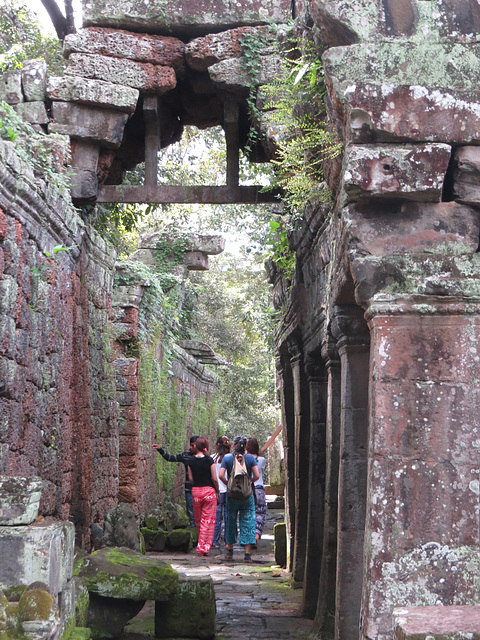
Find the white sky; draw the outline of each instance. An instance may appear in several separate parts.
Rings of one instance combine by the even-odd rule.
[[[37,15],[39,19],[39,23],[44,31],[52,35],[56,35],[50,19],[40,0],[26,0],[27,6],[33,10]],[[75,20],[77,28],[81,28],[81,0],[74,0],[73,3],[75,14]],[[62,0],[57,0],[58,3],[63,12],[64,6]]]

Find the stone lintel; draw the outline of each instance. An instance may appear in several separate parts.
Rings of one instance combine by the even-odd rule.
[[[74,34],[67,35],[64,42],[64,54],[68,56],[73,53],[80,53],[95,54],[122,59],[126,59],[158,65],[171,66],[178,71],[183,71],[185,66],[184,59],[185,44],[180,39],[168,36],[163,36],[135,33],[117,29],[91,27],[87,29],[81,29]]]
[[[97,141],[107,147],[116,148],[122,143],[124,128],[128,118],[127,114],[109,109],[102,109],[66,102],[52,102],[52,113],[54,120],[49,126],[49,133],[58,133],[67,135],[75,139]]]
[[[263,192],[264,186],[239,186],[234,188],[226,186],[179,186],[171,185],[145,186],[131,186],[125,185],[115,186],[105,185],[99,188],[98,202],[167,203],[229,204],[236,203],[248,203],[255,204],[269,202],[273,203],[278,202],[278,192],[273,191]]]
[[[344,182],[345,200],[352,201],[367,197],[383,197],[409,198],[416,201],[438,202],[441,197],[444,179],[449,163],[451,154],[451,146],[443,144],[396,145],[350,145],[346,150],[344,158]]]
[[[83,22],[85,26],[95,25],[151,33],[164,33],[170,35],[198,35],[225,30],[245,25],[259,25],[269,23],[286,23],[292,19],[291,0],[239,0],[233,3],[228,0],[203,0],[199,2],[188,0],[182,2],[181,11],[176,3],[165,2],[165,0],[153,0],[149,2],[134,2],[130,0],[94,0],[83,0]]]
[[[334,95],[342,97],[347,90],[354,91],[356,86],[370,84],[383,84],[417,86],[440,89],[444,91],[477,91],[480,83],[480,44],[467,45],[459,43],[433,44],[426,41],[421,44],[416,44],[407,41],[360,44],[329,49],[323,56],[324,67],[326,79]]]
[[[97,107],[119,110],[131,114],[135,111],[139,95],[139,91],[133,88],[100,80],[89,79],[79,76],[65,76],[63,77],[50,77],[48,81],[47,90],[47,96],[54,101],[71,102]]]
[[[148,92],[154,92],[158,94],[163,94],[175,88],[176,84],[176,74],[172,67],[157,65],[98,55],[92,55],[80,53],[72,53],[69,58],[65,75],[70,75],[111,82]]]
[[[418,84],[418,80],[409,85],[394,82],[384,83],[351,83],[338,97],[340,101],[335,103],[336,117],[340,119],[344,126],[346,139],[357,143],[391,141],[425,141],[464,144],[475,143],[480,137],[480,117],[479,98],[477,89],[466,91],[462,89],[431,87]]]
[[[272,55],[261,56],[259,74],[253,79],[251,78],[240,58],[231,58],[223,60],[207,68],[212,82],[221,90],[235,94],[242,95],[248,92],[253,82],[256,86],[267,84],[271,79],[282,75],[284,70],[282,61],[279,55],[274,54]]]
[[[397,608],[393,610],[394,626],[394,640],[426,640],[432,636],[437,640],[454,640],[467,637],[471,640],[480,640],[480,606],[427,606],[423,607],[413,607]]]
[[[446,254],[451,253],[473,255],[477,250],[480,231],[480,220],[477,211],[472,207],[454,202],[432,203],[422,203],[410,202],[396,203],[380,202],[376,205],[369,202],[351,205],[343,210],[342,215],[347,224],[347,234],[352,238],[351,245],[356,250],[372,256],[383,256],[405,254]]]

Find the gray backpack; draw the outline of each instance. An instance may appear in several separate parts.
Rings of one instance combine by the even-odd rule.
[[[252,486],[250,477],[248,473],[244,457],[242,454],[234,454],[234,459],[231,473],[230,473],[227,484],[227,497],[239,500],[247,500],[252,494]]]

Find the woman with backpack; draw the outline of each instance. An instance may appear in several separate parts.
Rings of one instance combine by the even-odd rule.
[[[201,556],[207,556],[211,547],[214,533],[218,490],[218,481],[214,461],[208,454],[209,443],[205,437],[199,437],[194,444],[196,449],[188,464],[188,477],[193,484],[192,491],[194,517],[198,533],[197,554]]]
[[[254,497],[251,484],[260,478],[255,457],[245,451],[247,439],[243,436],[237,436],[234,440],[234,452],[224,456],[219,473],[219,479],[227,485],[227,501],[225,534],[226,550],[225,558],[229,560],[233,559],[233,546],[238,537],[238,526],[240,531],[239,543],[245,548],[244,562],[251,562],[251,546],[256,544],[255,525],[255,508]]]

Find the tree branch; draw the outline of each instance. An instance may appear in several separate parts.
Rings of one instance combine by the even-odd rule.
[[[41,1],[51,20],[59,39],[63,41],[67,34],[75,32],[75,26],[73,20],[73,13],[72,0],[64,0],[66,17],[63,14],[55,0],[41,0]]]

